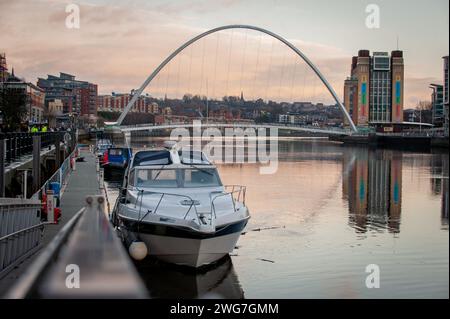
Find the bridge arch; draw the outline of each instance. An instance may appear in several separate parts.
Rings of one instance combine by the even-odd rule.
[[[349,114],[339,99],[335,91],[317,67],[313,64],[311,60],[296,47],[291,43],[282,37],[268,30],[258,27],[250,25],[226,25],[209,30],[198,35],[186,42],[178,48],[163,61],[148,77],[141,86],[134,94],[132,98],[118,119],[117,124],[120,125],[139,97],[145,89],[161,70],[175,57],[182,51],[189,46],[204,37],[223,30],[232,29],[246,29],[258,31],[268,35],[278,40],[283,43],[298,55],[315,73],[320,79],[339,106],[344,115],[351,126],[352,130],[356,132],[357,129]]]

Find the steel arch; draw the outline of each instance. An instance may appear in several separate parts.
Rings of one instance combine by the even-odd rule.
[[[291,43],[282,37],[268,30],[258,27],[250,25],[227,25],[212,29],[200,34],[186,42],[177,49],[170,55],[155,69],[134,94],[132,98],[118,119],[117,124],[120,125],[129,111],[130,111],[138,98],[153,79],[162,69],[166,65],[176,56],[187,47],[204,37],[210,34],[224,30],[231,29],[249,29],[264,33],[278,40],[283,43],[300,56],[317,75],[333,97],[351,126],[352,130],[356,132],[357,129],[349,114],[342,103],[340,101],[336,93],[319,69],[309,60],[310,59]]]

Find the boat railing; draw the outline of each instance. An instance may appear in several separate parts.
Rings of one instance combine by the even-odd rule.
[[[218,198],[229,196],[232,203],[234,212],[236,212],[236,202],[242,202],[245,206],[245,197],[246,187],[239,185],[226,185],[225,190],[232,188],[228,193],[227,191],[218,193],[214,197],[210,195],[210,212],[198,212],[197,207],[198,201],[187,195],[176,194],[167,192],[158,192],[135,188],[133,188],[139,192],[135,204],[135,208],[139,207],[139,213],[141,210],[144,195],[160,195],[158,202],[153,210],[148,210],[143,216],[138,218],[138,223],[141,223],[150,213],[155,214],[157,213],[165,197],[172,196],[182,198],[186,201],[182,204],[187,206],[187,210],[183,217],[185,221],[191,211],[195,212],[196,220],[199,225],[212,225],[213,217],[217,218],[215,202]],[[210,215],[211,217],[209,223],[205,223],[202,218],[206,215]],[[117,209],[118,198],[115,209]]]
[[[238,185],[224,185],[225,189],[227,192],[232,194],[235,201],[240,202],[242,202],[245,206],[246,190],[246,186]]]
[[[211,208],[212,212],[217,219],[215,202],[217,199],[222,197],[229,196],[232,202],[234,211],[236,214],[236,202],[243,202],[241,203],[245,205],[245,201],[246,187],[241,185],[225,185],[224,187],[226,191],[218,194],[215,197],[211,198]],[[230,192],[226,190],[231,189]]]
[[[197,220],[200,226],[202,224],[201,215],[204,213],[200,214],[198,213],[196,205],[196,201],[191,198],[191,196],[164,192],[147,191],[142,189],[138,189],[138,196],[135,204],[139,203],[140,208],[142,205],[143,198],[145,194],[150,195],[161,195],[156,206],[153,210],[148,210],[143,216],[138,219],[138,223],[141,223],[144,219],[146,217],[151,213],[156,214],[164,198],[168,196],[171,196],[183,198],[186,200],[187,211],[184,215],[183,219],[186,219],[193,208]],[[212,224],[212,218],[211,221]],[[139,199],[140,196],[140,201]]]

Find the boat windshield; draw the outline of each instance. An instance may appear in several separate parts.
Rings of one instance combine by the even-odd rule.
[[[133,181],[134,174],[136,177],[135,186],[145,188],[181,188],[210,187],[217,187],[222,185],[216,169],[214,168],[194,168],[165,169],[164,167],[160,169],[149,169],[139,168],[132,172],[130,181]]]

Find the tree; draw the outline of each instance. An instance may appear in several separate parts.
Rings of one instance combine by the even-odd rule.
[[[432,103],[428,101],[421,101],[417,103],[416,109],[418,114],[417,114],[419,118],[419,122],[426,123],[432,123]]]
[[[3,126],[6,131],[16,131],[20,127],[28,112],[26,104],[27,100],[27,97],[23,89],[18,89],[12,88],[4,87],[0,89],[0,110],[3,121]]]

